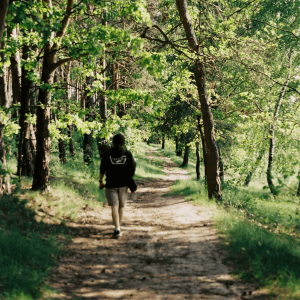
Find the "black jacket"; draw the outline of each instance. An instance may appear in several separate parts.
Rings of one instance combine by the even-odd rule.
[[[133,177],[136,168],[136,164],[134,159],[130,151],[125,150],[124,154],[120,156],[120,155],[116,148],[112,148],[103,154],[100,166],[100,173],[106,175],[106,187],[108,188],[123,187],[128,185],[128,180]]]

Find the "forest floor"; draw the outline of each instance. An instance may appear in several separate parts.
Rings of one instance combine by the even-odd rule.
[[[220,247],[222,242],[213,226],[212,216],[213,212],[210,208],[194,205],[177,196],[164,196],[170,191],[170,187],[177,179],[187,179],[187,170],[179,169],[168,157],[160,156],[161,163],[167,176],[163,179],[155,180],[139,180],[137,192],[129,195],[128,203],[125,210],[124,223],[122,227],[123,236],[117,239],[112,239],[113,227],[111,219],[110,207],[106,205],[102,208],[84,208],[76,221],[67,223],[74,237],[71,243],[66,244],[64,256],[60,257],[59,266],[53,271],[48,284],[58,292],[52,299],[200,299],[270,299],[267,290],[261,290],[256,286],[230,276],[234,266],[223,263],[225,256]],[[148,155],[149,159],[157,158],[159,154],[154,148]]]

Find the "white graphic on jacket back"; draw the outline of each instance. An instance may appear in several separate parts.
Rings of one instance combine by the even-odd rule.
[[[115,165],[125,164],[126,160],[127,159],[125,155],[122,156],[117,158],[112,158],[114,157],[110,156],[111,163]]]

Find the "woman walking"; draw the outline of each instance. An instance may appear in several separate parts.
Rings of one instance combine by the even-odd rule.
[[[113,147],[103,154],[100,166],[100,172],[99,185],[100,189],[106,188],[106,196],[109,206],[111,206],[112,218],[115,228],[113,236],[115,238],[122,236],[121,224],[128,195],[128,185],[130,180],[134,175],[136,166],[135,161],[130,151],[124,149],[125,142],[125,138],[122,134],[118,134],[113,137]],[[103,183],[104,174],[106,177],[106,184]]]

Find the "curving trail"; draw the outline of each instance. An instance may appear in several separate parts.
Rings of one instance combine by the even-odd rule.
[[[168,175],[165,180],[158,180],[150,182],[140,182],[138,192],[130,195],[124,218],[123,236],[117,240],[111,238],[113,228],[110,215],[110,209],[106,204],[102,210],[85,210],[76,223],[70,224],[75,235],[73,242],[67,246],[68,254],[60,259],[60,265],[53,273],[49,284],[62,294],[54,299],[151,299],[156,300],[207,299],[211,300],[232,299],[270,299],[264,291],[260,291],[254,286],[233,278],[230,274],[232,268],[222,263],[224,256],[220,249],[220,240],[217,236],[211,220],[212,212],[207,208],[200,207],[186,202],[182,198],[173,196],[163,197],[173,182],[178,179],[187,178],[186,171],[174,169],[175,165],[169,158],[161,157],[164,170]]]

